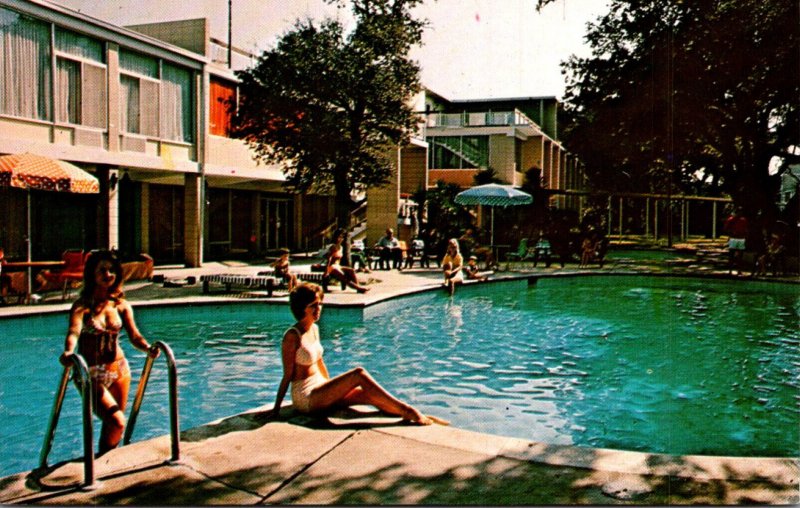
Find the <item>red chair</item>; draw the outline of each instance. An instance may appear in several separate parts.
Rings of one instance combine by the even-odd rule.
[[[63,266],[60,270],[52,272],[48,270],[41,272],[44,284],[50,283],[60,286],[62,290],[62,301],[66,300],[70,293],[73,282],[82,282],[84,266],[89,253],[84,253],[83,250],[67,250],[62,254]]]

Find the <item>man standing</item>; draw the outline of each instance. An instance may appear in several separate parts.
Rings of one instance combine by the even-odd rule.
[[[742,211],[742,207],[737,207],[732,215],[728,217],[724,225],[724,230],[729,236],[728,242],[729,260],[729,273],[730,275],[735,267],[737,276],[743,273],[743,259],[746,246],[746,239],[748,232],[748,222]]]

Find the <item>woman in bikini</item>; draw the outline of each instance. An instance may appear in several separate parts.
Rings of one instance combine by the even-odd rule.
[[[61,364],[68,365],[72,362],[70,358],[76,351],[88,362],[96,413],[103,422],[100,436],[98,453],[101,454],[116,447],[122,436],[126,420],[124,415],[131,379],[128,363],[118,342],[119,332],[124,328],[133,346],[153,356],[158,356],[158,349],[151,347],[139,331],[135,323],[132,309],[121,290],[122,278],[122,266],[117,256],[112,251],[94,251],[85,262],[82,292],[70,310],[69,325],[64,351],[60,358]]]
[[[282,344],[283,375],[270,417],[277,416],[286,393],[291,385],[292,404],[301,413],[313,413],[331,408],[361,404],[369,404],[388,414],[399,416],[406,421],[422,425],[436,423],[447,425],[447,421],[431,416],[426,416],[410,405],[399,400],[386,391],[364,368],[358,367],[331,379],[322,357],[323,351],[316,322],[321,318],[323,292],[320,286],[308,283],[300,283],[290,295],[290,308],[297,321],[284,335]]]
[[[355,270],[349,267],[345,267],[341,266],[341,261],[343,254],[342,244],[346,236],[345,230],[339,229],[334,234],[334,242],[329,248],[326,254],[327,262],[325,275],[332,277],[344,282],[350,287],[357,290],[357,292],[362,293],[369,291],[370,289],[359,284]]]

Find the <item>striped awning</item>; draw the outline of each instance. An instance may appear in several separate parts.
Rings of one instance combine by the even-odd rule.
[[[28,189],[62,192],[80,193],[84,194],[99,193],[99,182],[93,175],[70,163],[63,161],[29,153],[0,156],[0,186]]]

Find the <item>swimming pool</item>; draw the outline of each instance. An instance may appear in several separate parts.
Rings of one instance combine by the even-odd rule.
[[[385,387],[424,410],[451,420],[454,425],[472,430],[554,443],[670,453],[757,456],[800,456],[800,296],[796,285],[640,276],[594,276],[540,280],[534,287],[523,281],[462,287],[452,299],[438,291],[394,300],[361,310],[326,307],[320,324],[329,367],[334,374],[364,364]],[[175,351],[180,377],[181,429],[186,429],[273,401],[281,373],[279,353],[281,335],[291,323],[288,307],[252,303],[137,309],[137,321],[149,340],[166,340]],[[56,359],[62,348],[66,317],[62,315],[0,321],[5,353],[0,370],[0,440],[3,444],[0,475],[35,468],[60,369]],[[161,358],[156,363],[133,440],[168,433],[166,375]],[[80,455],[79,406],[76,390],[69,389],[50,463]],[[124,343],[136,379],[144,358]]]

